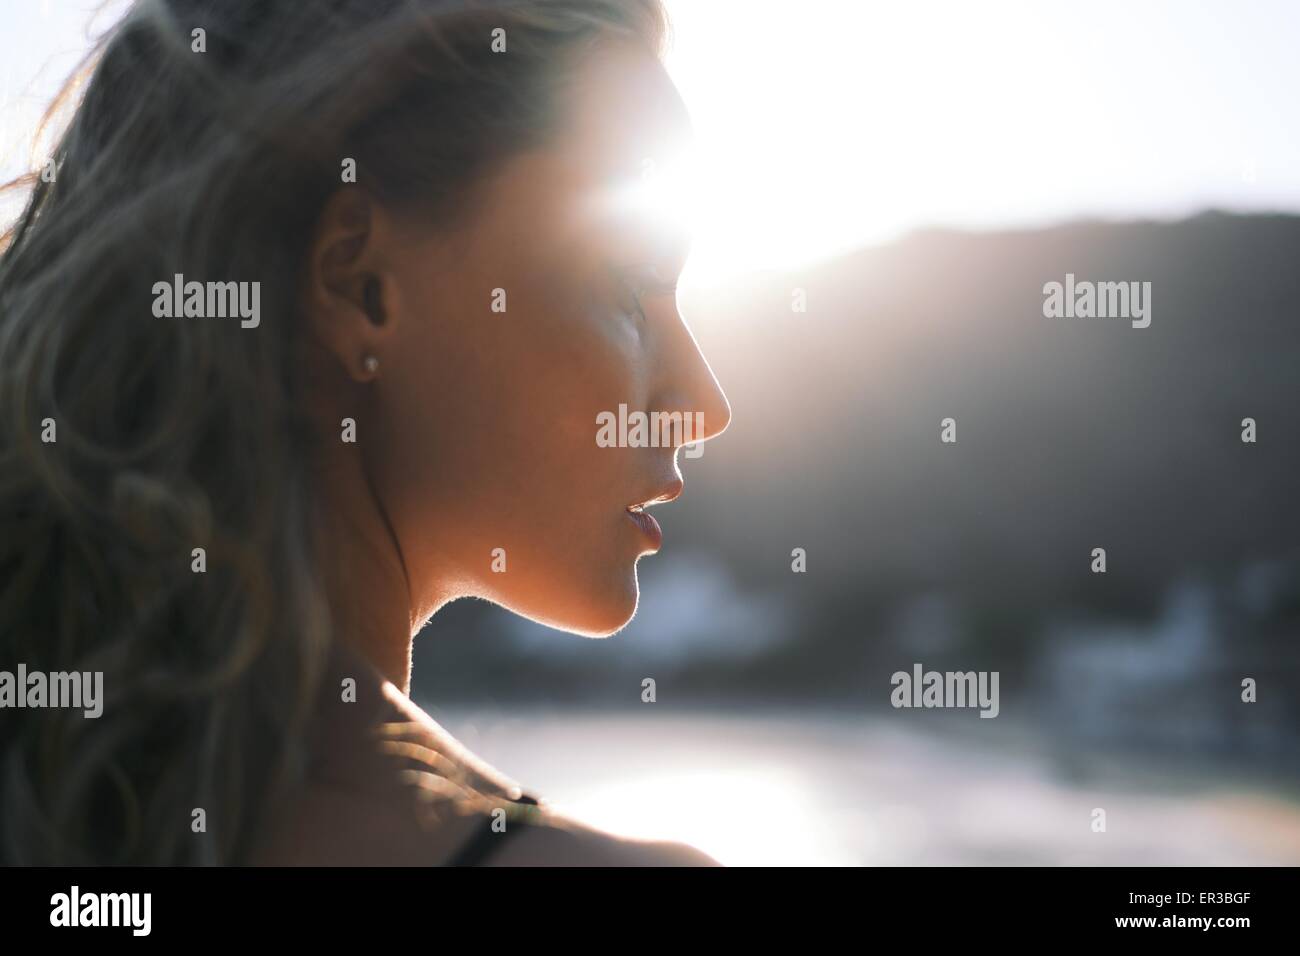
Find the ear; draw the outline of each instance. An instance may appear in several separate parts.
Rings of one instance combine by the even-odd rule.
[[[386,258],[388,219],[379,204],[363,190],[354,186],[336,191],[327,202],[318,221],[309,250],[304,295],[307,316],[318,341],[337,358],[350,377],[362,383],[375,377],[373,358],[381,361],[384,348],[391,340],[397,316],[392,306],[393,288]]]

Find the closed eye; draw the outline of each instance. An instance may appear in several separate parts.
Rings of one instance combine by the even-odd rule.
[[[675,295],[677,291],[677,279],[667,275],[662,266],[652,263],[615,270],[616,277],[630,299],[636,311],[644,321],[645,317],[642,300],[648,296]]]

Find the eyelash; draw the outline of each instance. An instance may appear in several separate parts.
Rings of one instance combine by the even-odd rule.
[[[615,270],[615,278],[631,298],[637,315],[644,321],[646,318],[641,299],[646,295],[676,295],[677,287],[676,281],[663,280],[655,276],[648,282],[637,282],[636,279],[654,272],[654,266],[644,266],[623,270]]]

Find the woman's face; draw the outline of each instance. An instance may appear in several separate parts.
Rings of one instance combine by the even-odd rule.
[[[564,106],[567,125],[553,145],[509,160],[480,190],[463,224],[439,231],[396,210],[372,234],[382,266],[385,322],[375,334],[372,351],[380,361],[359,427],[366,471],[404,560],[417,623],[450,597],[476,595],[553,626],[592,635],[612,634],[633,616],[637,602],[636,560],[660,547],[654,523],[628,509],[677,496],[683,488],[674,446],[601,447],[597,416],[679,411],[689,423],[702,420],[704,439],[723,431],[731,417],[727,401],[678,311],[673,290],[686,253],[681,235],[657,227],[608,199],[690,136],[686,111],[664,70],[650,53],[621,45],[604,47],[581,62]]]

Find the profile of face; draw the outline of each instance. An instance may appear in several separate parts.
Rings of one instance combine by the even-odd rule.
[[[367,481],[399,552],[411,596],[413,628],[450,598],[476,595],[551,626],[592,636],[610,635],[631,620],[638,602],[637,561],[660,547],[658,526],[638,510],[674,499],[684,486],[676,457],[682,442],[606,448],[596,440],[601,413],[678,413],[703,430],[674,436],[703,441],[723,431],[731,418],[728,403],[677,308],[675,287],[688,250],[681,232],[641,218],[635,209],[609,199],[653,162],[690,140],[690,124],[681,100],[658,59],[638,46],[610,41],[578,60],[561,109],[562,128],[548,145],[509,158],[473,189],[470,211],[451,226],[429,223],[409,210],[384,207],[355,188],[331,199],[313,245],[309,310],[319,337],[337,362],[354,412]]]

